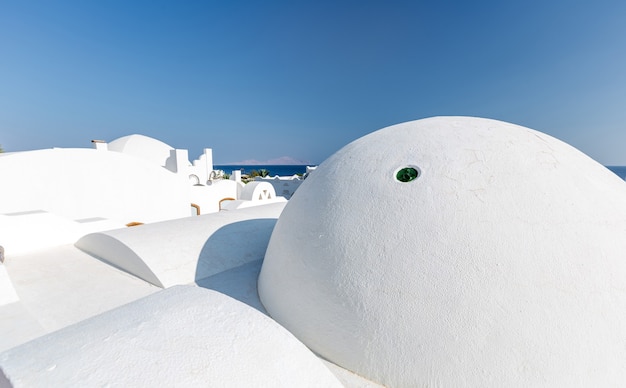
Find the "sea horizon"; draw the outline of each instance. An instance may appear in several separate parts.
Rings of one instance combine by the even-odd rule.
[[[310,167],[318,165],[312,164],[284,164],[274,165],[266,164],[268,165],[260,164],[215,164],[213,169],[222,170],[226,173],[230,173],[233,171],[238,170],[242,171],[242,174],[247,174],[254,170],[258,171],[262,169],[269,171],[268,176],[291,176],[299,174],[305,174],[307,165]],[[626,166],[604,166],[623,180],[626,180]]]
[[[240,170],[243,174],[247,174],[254,170],[258,171],[262,169],[269,171],[268,176],[286,176],[301,175],[306,173],[306,167],[318,166],[314,164],[237,164],[214,164],[214,170],[222,170],[226,173],[230,173],[233,171]]]

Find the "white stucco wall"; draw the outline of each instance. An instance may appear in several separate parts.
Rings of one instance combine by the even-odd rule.
[[[204,215],[90,234],[83,237],[74,244],[80,249],[159,287],[168,287],[180,284],[189,284],[195,281],[264,257],[269,238],[277,220],[286,203],[282,202],[238,210]]]
[[[401,124],[377,131],[347,145],[319,166],[287,204],[273,232],[259,279],[259,295],[268,313],[319,355],[345,368],[390,387],[423,386],[477,387],[582,386],[621,386],[626,379],[626,183],[578,150],[545,134],[503,122],[465,117],[439,117]],[[419,171],[420,177],[408,183],[396,180],[397,172],[408,165]]]
[[[211,182],[211,185],[191,186],[190,189],[190,197],[191,203],[197,204],[200,208],[201,214],[205,214],[218,212],[220,209],[220,201],[225,198],[238,198],[238,194],[240,183],[231,180],[219,179]]]
[[[180,286],[166,290],[11,349],[0,354],[0,386],[28,387],[131,386],[221,386],[261,387],[341,387],[340,383],[318,358],[282,327],[255,309],[217,292],[193,286]]]
[[[4,264],[0,263],[0,306],[19,301],[19,298],[16,292],[12,282],[5,268]]]
[[[13,153],[0,158],[0,166],[3,188],[0,192],[0,214],[42,210],[73,220],[98,217],[111,219],[125,223],[132,222],[152,222],[189,216],[189,192],[188,177],[175,174],[153,163],[117,152],[98,151],[94,149],[47,149],[41,150]]]
[[[171,151],[175,149],[167,144],[157,139],[138,134],[134,134],[121,137],[110,142],[107,147],[109,151],[119,152],[131,156],[137,157],[156,165],[165,167],[171,155]]]
[[[212,149],[208,148],[205,148],[200,156],[195,160],[193,162],[189,169],[190,169],[190,174],[195,174],[199,179],[199,183],[206,184],[210,177],[209,175],[213,170],[213,156]]]
[[[48,248],[66,244],[72,244],[86,234],[104,230],[124,228],[125,224],[111,220],[100,218],[91,218],[75,221],[41,210],[32,210],[34,211],[11,213],[0,215],[0,243],[5,249],[5,253],[7,257],[40,251]]]
[[[282,177],[276,176],[271,178],[267,177],[255,177],[255,181],[266,182],[272,185],[277,195],[281,196],[287,199],[290,199],[297,189],[302,183],[304,181],[297,176],[291,177]]]
[[[239,195],[238,200],[228,201],[223,202],[221,206],[221,210],[233,210],[275,203],[284,203],[288,200],[281,196],[277,196],[273,186],[267,182],[261,181],[254,181],[246,184],[242,187]]]

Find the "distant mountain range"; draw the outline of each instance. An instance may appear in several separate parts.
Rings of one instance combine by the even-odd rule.
[[[223,163],[214,163],[217,165],[265,165],[263,166],[270,165],[312,165],[310,161],[305,161],[299,160],[288,156],[285,156],[265,161],[251,160],[245,160],[237,162]]]

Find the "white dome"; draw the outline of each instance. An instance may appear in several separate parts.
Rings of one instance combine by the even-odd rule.
[[[170,151],[175,149],[174,148],[159,140],[146,136],[137,134],[133,134],[116,139],[108,144],[108,150],[122,153],[139,157],[161,166],[165,166],[167,160],[170,156]]]
[[[543,133],[499,121],[462,117],[437,117],[392,126],[358,139],[329,158],[304,182],[286,206],[273,232],[259,279],[259,295],[270,315],[321,356],[358,374],[388,386],[621,386],[626,378],[626,183],[596,162],[570,146]]]

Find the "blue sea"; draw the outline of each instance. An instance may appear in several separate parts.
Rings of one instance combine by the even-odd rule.
[[[296,174],[302,174],[306,173],[306,169],[307,165],[214,165],[214,170],[223,170],[224,172],[229,174],[233,171],[237,170],[241,170],[244,175],[249,173],[253,170],[259,171],[260,169],[264,169],[269,171],[269,176],[292,176]]]
[[[307,165],[214,165],[214,169],[218,170],[222,170],[226,173],[230,173],[235,170],[241,170],[243,174],[247,174],[254,170],[264,169],[269,171],[269,176],[292,176],[296,174],[305,174]],[[621,178],[626,180],[626,166],[608,166],[606,167]]]

